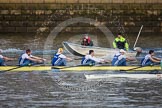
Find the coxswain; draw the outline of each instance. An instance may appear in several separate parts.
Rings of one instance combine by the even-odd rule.
[[[47,60],[36,56],[31,55],[31,53],[32,53],[30,49],[27,49],[25,53],[21,55],[21,57],[19,59],[19,65],[22,66],[26,66],[38,64],[43,64],[45,60],[46,61]]]
[[[156,57],[155,56],[154,50],[150,50],[149,53],[150,54],[148,54],[141,60],[141,64],[142,66],[146,66],[153,65],[157,63],[157,64],[161,62],[161,59]]]
[[[113,43],[113,46],[116,50],[116,48],[121,49],[125,49],[127,52],[129,50],[129,46],[126,40],[121,34],[122,33],[118,33],[118,35],[115,39]]]
[[[57,52],[54,56],[52,60],[52,66],[66,66],[66,61],[72,61],[72,59],[68,57],[63,54],[63,48],[59,48]]]

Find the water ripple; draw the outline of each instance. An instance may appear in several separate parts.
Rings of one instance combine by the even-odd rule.
[[[104,80],[95,80],[87,81],[84,76],[84,74],[70,73],[54,73],[50,74],[46,72],[31,72],[29,73],[25,72],[20,73],[6,73],[0,75],[0,107],[19,107],[23,108],[28,107],[34,108],[37,107],[44,107],[48,108],[53,107],[70,107],[68,108],[75,107],[96,107],[96,108],[100,107],[119,108],[158,108],[162,107],[162,81],[157,79],[139,79],[117,78],[112,78]],[[69,89],[63,88],[68,86],[72,88]],[[56,82],[59,80],[63,82],[60,83]],[[80,89],[73,89],[77,87]],[[82,89],[87,87],[89,89]],[[100,82],[100,84],[97,83]]]

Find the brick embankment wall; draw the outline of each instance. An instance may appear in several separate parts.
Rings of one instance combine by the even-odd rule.
[[[140,29],[141,25],[144,25],[143,33],[162,33],[162,0],[0,0],[0,33],[34,33],[40,30],[40,31],[49,33],[52,29],[62,22],[67,20],[73,18],[81,17],[94,19],[97,23],[96,24],[104,25],[110,29],[111,31],[116,33],[120,31],[130,33],[138,33],[139,29]],[[64,28],[62,32],[80,32],[97,31],[95,26],[88,23],[78,23],[67,26],[69,27]]]

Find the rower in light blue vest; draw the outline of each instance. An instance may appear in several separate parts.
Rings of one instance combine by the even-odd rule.
[[[141,61],[141,65],[144,66],[154,65],[156,63],[160,63],[161,61],[161,59],[156,57],[155,56],[154,50],[150,50],[149,52],[150,53],[146,55]]]
[[[120,49],[119,53],[115,54],[112,61],[112,66],[126,66],[126,56],[124,54],[127,52],[125,50],[121,49]]]
[[[72,59],[68,57],[66,57],[66,56],[61,53],[63,53],[63,49],[61,48],[59,48],[58,51],[54,56],[51,63],[52,63],[52,66],[66,66],[66,60],[71,61],[72,61]]]
[[[94,51],[93,50],[89,50],[89,54],[82,58],[81,64],[84,65],[95,65],[96,61],[97,63],[101,63],[105,62],[105,60],[94,57]]]
[[[125,50],[121,49],[120,49],[119,53],[115,54],[112,61],[112,66],[126,66],[127,65],[126,63],[127,59],[129,61],[133,61],[136,59],[128,57],[125,56],[126,52]]]
[[[26,66],[31,65],[40,64],[45,63],[43,62],[47,60],[36,56],[31,55],[31,51],[32,50],[28,49],[27,48],[26,53],[22,54],[19,60],[19,65],[22,66]]]

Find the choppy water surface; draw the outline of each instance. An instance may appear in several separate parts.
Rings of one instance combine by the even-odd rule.
[[[82,107],[80,108],[89,107],[93,107],[97,108],[101,107],[116,108],[162,108],[162,79],[140,79],[118,78],[113,78],[93,80],[86,80],[83,73],[78,73],[40,72],[7,72],[5,73],[0,73],[0,108],[71,108]],[[27,35],[22,36],[20,35],[12,36],[8,35],[2,36],[0,36],[1,45],[0,49],[3,49],[3,55],[13,57],[18,57],[22,52],[26,48],[31,48],[33,51],[33,55],[42,56],[43,48],[45,37],[41,37],[40,41],[36,42],[34,35],[29,36]],[[154,39],[154,43],[151,37],[147,36],[142,38],[143,39],[138,42],[137,46],[145,47],[143,54],[144,56],[153,46],[156,51],[157,56],[161,57],[162,52],[161,45],[161,35]],[[76,43],[78,40],[71,38],[70,39],[65,36],[62,38],[56,38],[54,45],[54,49],[49,51],[46,50],[44,54],[48,54],[53,55],[58,47],[62,46],[61,43],[63,41],[67,41],[71,40]],[[100,41],[96,42],[100,46],[107,47],[106,42],[101,38]],[[17,61],[7,62],[7,64],[16,65]],[[130,43],[134,43],[135,38],[133,37]],[[69,65],[77,65],[74,62]],[[72,55],[67,54],[67,55],[72,57]],[[100,38],[98,35],[97,39]],[[47,61],[50,63],[50,60]]]
[[[98,107],[121,108],[158,108],[162,107],[162,79],[138,79],[114,78],[94,80],[86,80],[82,73],[63,73],[41,72],[23,72],[21,73],[6,73],[0,74],[0,107],[7,107],[14,108],[19,107],[23,108],[30,107],[34,108],[37,107],[42,108],[46,107],[53,108],[58,107],[62,108],[81,107],[94,107],[98,108]]]

